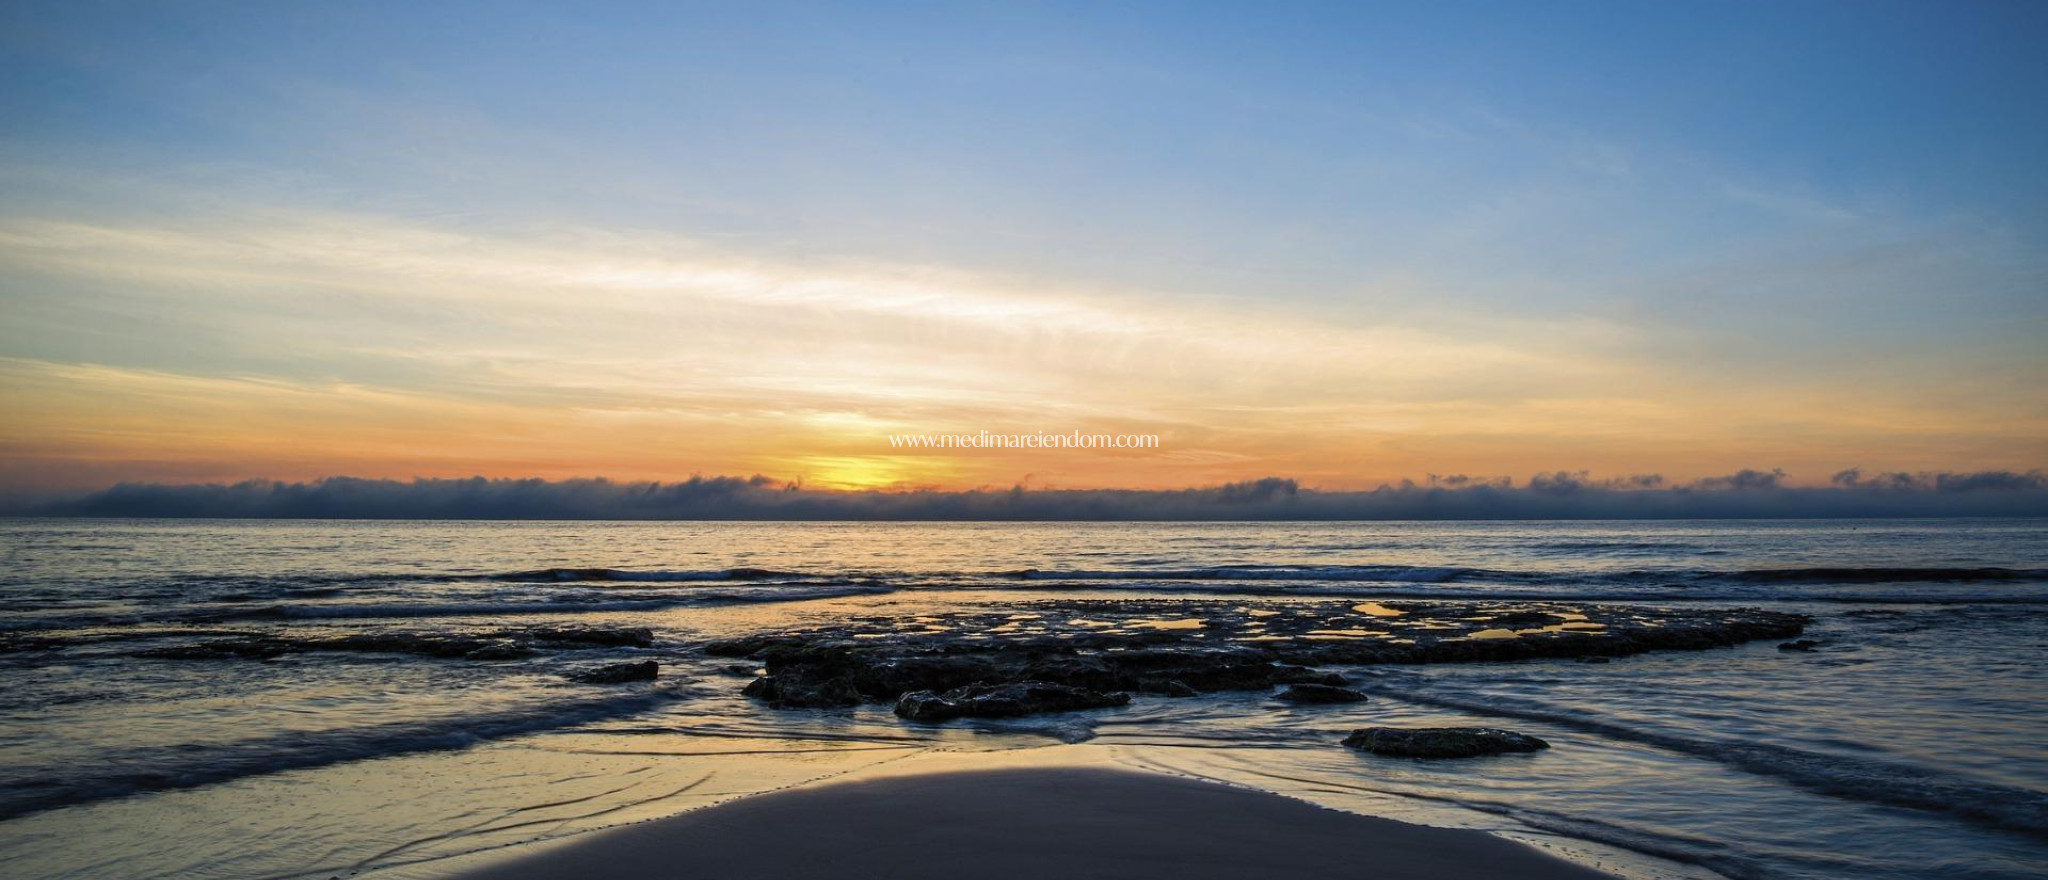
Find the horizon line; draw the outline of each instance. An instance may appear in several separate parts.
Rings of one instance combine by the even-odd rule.
[[[1826,486],[1789,485],[1784,470],[1747,470],[1675,485],[1651,474],[1596,479],[1583,471],[1542,473],[1519,485],[1506,478],[1434,477],[1424,484],[1408,480],[1367,490],[1323,490],[1281,476],[1179,489],[982,487],[966,489],[816,489],[767,477],[695,476],[678,481],[480,477],[392,479],[335,477],[299,482],[264,480],[191,484],[129,483],[41,499],[18,498],[0,508],[0,515],[36,517],[429,520],[974,522],[979,521],[1421,521],[1925,518],[1929,517],[2048,517],[2048,473],[2043,470],[1866,474],[1854,469],[1837,472]]]

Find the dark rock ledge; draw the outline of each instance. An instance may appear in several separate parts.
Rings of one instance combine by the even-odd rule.
[[[836,626],[715,641],[703,647],[712,656],[758,659],[768,673],[747,685],[743,693],[779,708],[838,707],[893,702],[907,718],[984,714],[977,710],[938,707],[992,705],[1048,712],[1122,703],[1121,695],[1132,692],[1172,697],[1224,691],[1258,691],[1293,685],[1281,698],[1303,703],[1362,701],[1341,676],[1312,666],[1504,661],[1626,656],[1653,650],[1695,650],[1797,636],[1808,622],[1805,616],[1747,609],[1652,609],[1534,603],[1288,602],[1257,608],[1226,601],[1064,600],[975,610],[849,618]],[[1006,702],[975,698],[1007,685],[1083,690],[1118,702],[1052,699]]]

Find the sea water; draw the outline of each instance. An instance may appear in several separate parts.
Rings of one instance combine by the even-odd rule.
[[[1097,749],[1128,765],[1261,788],[1347,810],[1498,832],[1633,876],[2028,878],[2048,871],[2048,520],[1406,523],[994,524],[0,520],[0,529],[0,859],[12,876],[53,878],[427,876],[465,854],[667,814],[937,750]],[[1789,610],[1813,615],[1810,653],[1766,643],[1584,663],[1569,660],[1340,669],[1373,699],[1357,706],[1292,707],[1256,693],[1137,699],[1124,708],[1002,721],[909,724],[882,707],[773,711],[738,694],[754,670],[697,651],[710,638],[814,626],[855,614],[915,617],[1045,599],[1141,597],[1272,602],[1331,597],[1367,599],[1493,599]],[[272,658],[167,659],[165,650],[247,633],[433,633],[558,623],[653,629],[653,646],[589,647],[493,661],[373,652],[292,653]],[[1412,761],[1361,755],[1336,744],[1350,728],[1381,723],[1503,726],[1550,740],[1548,752],[1468,761]],[[564,676],[596,664],[642,658],[664,664],[658,682],[593,686]]]

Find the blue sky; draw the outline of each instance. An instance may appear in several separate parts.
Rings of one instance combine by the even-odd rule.
[[[1615,3],[1388,4],[205,4],[14,3],[0,13],[0,290],[15,316],[0,331],[10,390],[39,418],[77,420],[112,382],[148,403],[196,393],[237,416],[302,417],[333,387],[519,410],[481,419],[668,413],[679,436],[772,432],[789,447],[764,457],[711,441],[666,464],[557,445],[483,454],[482,470],[816,469],[955,484],[1067,469],[1070,482],[1113,485],[1111,464],[899,461],[803,425],[1026,429],[1025,422],[1164,424],[1189,460],[1112,464],[1150,485],[1279,472],[1337,485],[1439,469],[1510,473],[1536,465],[1706,473],[1737,466],[2036,467],[2045,457],[2042,335],[2048,328],[2048,101],[2048,8],[2028,3]],[[142,460],[138,426],[56,441],[33,425],[8,440],[16,458],[48,464],[58,445],[105,444],[76,476],[306,476],[381,462],[392,475],[463,473],[464,449],[390,461],[363,450],[281,452],[204,433],[161,439],[176,461]],[[678,359],[644,318],[653,313],[680,348],[712,328],[719,343],[782,360]],[[634,267],[633,289],[678,285],[670,295],[577,314],[564,305],[619,296],[620,274],[575,262]],[[710,263],[773,278],[706,294]],[[534,297],[453,296],[454,286],[531,283]],[[553,363],[512,363],[549,337],[578,352]],[[1297,444],[1243,432],[1252,421],[1294,432],[1336,425]],[[1302,327],[1317,328],[1313,359],[1288,359]],[[592,355],[625,337],[661,355]],[[171,392],[151,382],[259,382]],[[309,396],[288,406],[264,397],[282,383]],[[963,370],[959,388],[928,375]]]

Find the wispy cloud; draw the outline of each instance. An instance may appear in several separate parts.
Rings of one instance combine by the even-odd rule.
[[[109,458],[132,432],[91,427],[163,423],[154,449],[251,453],[284,437],[301,450],[326,444],[338,466],[384,435],[400,468],[469,455],[492,462],[509,434],[573,463],[596,460],[642,474],[665,452],[644,448],[649,436],[688,437],[694,465],[767,466],[803,472],[805,457],[844,456],[892,431],[1071,428],[1124,425],[1176,431],[1177,453],[1228,450],[1231,436],[1297,432],[1291,411],[1336,429],[1443,417],[1446,405],[1519,408],[1531,382],[1562,390],[1626,372],[1605,354],[1625,331],[1591,321],[1501,321],[1487,334],[1320,318],[1309,310],[1184,301],[1145,292],[1058,289],[942,268],[839,261],[796,266],[722,251],[682,238],[645,232],[458,230],[371,216],[253,211],[177,224],[0,218],[0,259],[37,282],[18,297],[26,319],[10,331],[18,349],[55,336],[82,359],[15,358],[6,392],[35,427],[10,438],[17,447],[98,449]],[[144,339],[79,325],[74,294],[93,289],[96,309],[159,316]],[[53,439],[68,425],[90,434],[82,445]],[[148,367],[158,346],[179,369]],[[590,436],[592,429],[627,429],[616,442]],[[1230,407],[1252,415],[1217,420]]]
[[[1844,411],[1837,386],[1726,384],[1669,363],[1624,323],[1567,315],[1541,320],[1467,313],[1439,326],[1297,303],[1181,298],[1150,291],[1068,287],[937,266],[775,258],[650,231],[432,223],[373,214],[221,206],[174,219],[0,215],[0,258],[15,284],[4,395],[18,417],[0,438],[40,484],[79,487],[132,460],[127,476],[310,477],[347,471],[382,476],[471,472],[668,477],[683,469],[756,470],[836,485],[1004,483],[1028,472],[1079,485],[1162,485],[1282,469],[1330,486],[1443,467],[1545,467],[1589,453],[1616,467],[1708,469],[1738,449],[1831,471],[1858,438],[1926,444],[1928,452],[1884,457],[1893,466],[1939,466],[1936,438],[1969,437],[2005,450],[1993,459],[2025,467],[2034,418],[2008,407],[1944,409],[1922,397],[1868,398]],[[1134,430],[1166,437],[1157,456],[1100,460],[893,456],[881,447],[888,432]]]

